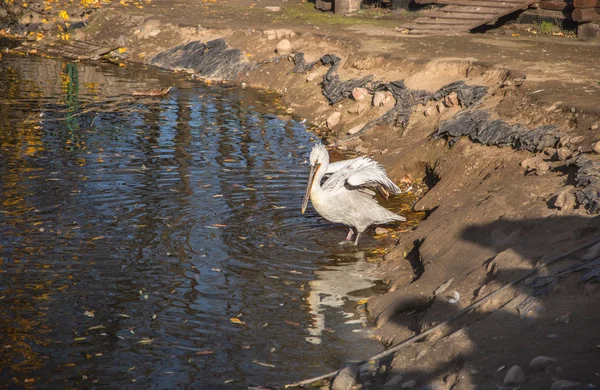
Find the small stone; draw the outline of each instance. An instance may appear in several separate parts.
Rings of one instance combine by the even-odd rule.
[[[573,136],[569,138],[569,143],[574,144],[580,143],[580,142],[584,140],[584,137],[582,136]]]
[[[273,12],[277,12],[281,11],[281,7],[277,6],[267,6],[264,8],[268,11]]]
[[[268,41],[269,40],[273,40],[277,39],[277,35],[276,31],[272,30],[265,30],[264,32],[263,30],[263,35],[265,35]]]
[[[538,356],[534,358],[533,358],[529,364],[529,368],[533,371],[543,371],[550,365],[557,362],[557,360],[546,356]]]
[[[573,152],[572,150],[566,147],[562,147],[557,150],[557,155],[560,161],[565,161],[572,156]]]
[[[525,374],[522,368],[517,365],[513,365],[508,371],[505,376],[503,383],[505,385],[518,385],[524,383],[525,383],[526,377],[525,379]]]
[[[330,389],[335,390],[349,390],[353,387],[358,384],[359,367],[354,364],[350,364],[340,371],[335,378]]]
[[[450,388],[443,381],[438,379],[431,382],[425,384],[419,387],[418,390],[447,390]]]
[[[307,82],[311,82],[315,80],[319,77],[319,73],[317,72],[311,72],[306,76],[306,80]]]
[[[363,102],[356,104],[348,109],[348,113],[359,115],[363,113],[366,109],[367,108],[367,104]]]
[[[359,132],[365,125],[364,123],[353,127],[349,130],[347,132],[348,135],[353,135]],[[378,232],[377,234],[379,234]]]
[[[545,154],[544,155],[551,159],[553,159],[556,154],[557,150],[554,148],[545,148],[541,151]]]
[[[409,380],[411,381],[404,382],[401,386],[401,388],[412,388],[416,386],[416,380]]]
[[[385,93],[381,91],[377,91],[379,92],[375,92],[372,103],[374,107],[379,107],[384,105],[386,97]]]
[[[276,31],[275,29],[276,38],[279,39],[288,38],[292,38],[297,35],[296,34],[293,30],[289,29],[277,29]]]
[[[292,50],[292,46],[289,40],[285,39],[283,39],[277,44],[276,49],[277,54],[282,55],[287,55],[291,54]]]
[[[432,106],[430,106],[426,108],[423,112],[424,115],[427,116],[431,116],[434,112],[434,107]]]
[[[448,106],[458,106],[459,104],[459,102],[458,97],[456,92],[453,92],[446,96],[445,101]]]
[[[446,109],[443,103],[442,102],[439,102],[436,104],[436,108],[439,113],[443,113],[445,110]]]
[[[544,161],[538,157],[532,157],[524,160],[520,163],[521,167],[528,171],[534,171],[539,174],[547,172],[550,168],[550,164]]]
[[[590,126],[590,130],[596,130],[600,128],[600,122],[597,122],[595,123]]]
[[[404,376],[400,375],[396,375],[386,382],[383,387],[383,390],[393,390],[397,389],[401,382]]]
[[[375,229],[375,231],[376,235],[380,235],[385,234],[389,231],[388,230],[384,228],[379,227]]]
[[[575,114],[576,113],[576,109],[577,108],[573,107],[570,109],[571,113]]]
[[[352,96],[354,100],[359,101],[360,101],[366,98],[367,95],[369,95],[368,91],[364,88],[359,87],[352,89]]]
[[[326,120],[326,123],[329,129],[331,129],[339,123],[341,119],[341,113],[336,111],[337,112],[333,112]]]
[[[571,210],[575,208],[576,204],[576,198],[573,192],[574,188],[573,186],[566,186],[566,187],[558,191],[550,197],[552,207],[557,208],[561,210]]]
[[[552,383],[550,390],[583,390],[584,386],[580,383],[567,380],[557,380]]]
[[[592,149],[595,153],[600,154],[600,141],[595,142],[592,146]]]
[[[577,37],[582,40],[594,40],[600,38],[600,25],[596,23],[582,23],[578,25],[577,33]]]

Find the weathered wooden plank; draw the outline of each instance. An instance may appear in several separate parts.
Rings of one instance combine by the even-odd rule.
[[[441,30],[420,30],[416,29],[414,30],[410,30],[410,35],[446,35],[444,36],[453,35],[457,35],[467,33],[470,31],[468,30],[447,30],[449,29]]]
[[[571,2],[567,2],[560,0],[548,0],[544,1],[540,1],[539,6],[540,9],[548,10],[563,11],[569,11],[573,9],[573,3]]]
[[[600,15],[596,12],[595,8],[575,8],[572,13],[572,19],[577,22],[590,22],[600,20]]]
[[[452,25],[440,25],[432,23],[430,24],[417,24],[409,23],[405,25],[402,27],[412,30],[431,30],[448,31],[463,28],[463,32],[464,31],[468,31],[468,28],[464,28],[462,26]]]
[[[424,17],[413,20],[413,23],[420,24],[426,24],[449,25],[458,25],[469,26],[473,24],[472,20],[449,19],[435,19]]]
[[[437,0],[438,3],[449,5],[414,20],[412,24],[405,27],[411,30],[410,33],[419,33],[430,30],[442,33],[445,25],[447,28],[447,32],[454,31],[468,31],[479,26],[487,24],[494,24],[499,18],[520,10],[526,9],[538,0],[504,0],[500,1],[484,0],[480,1],[476,0]],[[466,9],[470,12],[461,12]],[[448,7],[452,7],[448,12]]]
[[[452,5],[448,5],[444,7],[437,10],[440,10],[438,11],[454,12],[469,13],[473,13],[478,14],[483,12],[486,13],[497,13],[502,12],[506,10],[506,8],[483,7],[477,6]]]
[[[448,12],[444,12],[443,10],[434,11],[426,14],[424,16],[433,18],[448,19],[458,19],[475,20],[486,19],[490,17],[494,17],[497,13],[482,13],[478,14],[472,13]]]
[[[592,8],[600,6],[599,0],[573,0],[573,4],[575,8]]]
[[[514,8],[514,3],[510,3],[490,1],[482,1],[460,0],[438,0],[437,2],[438,4],[457,5],[472,6],[476,6],[486,8],[486,7],[507,9]]]

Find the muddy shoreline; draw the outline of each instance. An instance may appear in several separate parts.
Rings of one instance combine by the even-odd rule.
[[[222,79],[278,91],[289,105],[288,112],[313,122],[336,148],[371,156],[382,163],[396,182],[420,180],[430,188],[413,208],[428,215],[415,229],[403,234],[380,264],[380,276],[388,285],[389,293],[370,300],[367,307],[376,327],[377,339],[390,346],[432,327],[544,262],[581,245],[600,241],[600,224],[595,210],[586,199],[596,190],[594,144],[600,140],[600,89],[597,64],[598,45],[577,42],[533,41],[484,36],[416,40],[394,36],[395,42],[380,29],[378,35],[365,27],[347,33],[328,26],[265,25],[263,19],[246,18],[240,27],[227,23],[228,11],[201,12],[193,23],[181,10],[126,10],[113,7],[94,12],[74,38],[128,50],[113,54],[123,60],[144,63],[192,74],[211,83]],[[545,281],[533,277],[511,287],[466,316],[402,351],[395,358],[363,372],[361,379],[365,388],[479,389],[504,388],[540,389],[593,388],[600,386],[599,312],[600,288],[594,278],[583,280],[584,269],[561,270],[599,255],[594,250],[578,252],[539,270]],[[480,124],[472,133],[444,132],[433,138],[434,131],[476,109],[487,114],[488,122],[503,121],[501,134],[512,142],[486,142],[482,141]],[[335,86],[350,80],[360,81],[335,91],[342,99],[329,100],[323,95],[323,83],[331,73],[331,65],[319,60],[328,55],[338,56]],[[471,102],[458,89],[439,94],[444,87],[459,81],[486,89],[484,96]],[[535,129],[553,127],[550,138],[538,137],[536,147],[520,147],[511,129],[519,128],[521,140]],[[541,355],[554,359],[541,368],[529,363]],[[377,120],[402,109],[402,120]],[[304,64],[315,63],[311,68],[298,69],[299,56],[292,53],[303,53]],[[393,90],[388,83],[403,81],[402,93]],[[352,96],[353,89],[366,87],[364,96]],[[510,369],[517,364],[523,371],[522,377]],[[377,91],[382,100],[372,104]]]

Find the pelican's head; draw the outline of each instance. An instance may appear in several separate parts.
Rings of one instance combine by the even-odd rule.
[[[316,144],[313,148],[311,152],[309,160],[310,162],[311,167],[315,167],[318,165],[316,164],[321,164],[326,161],[328,162],[329,158],[328,152],[324,145],[320,144]]]
[[[302,209],[303,215],[307,206],[310,193],[314,181],[318,174],[317,174],[319,170],[323,164],[327,165],[329,162],[329,157],[328,152],[324,145],[320,144],[316,144],[313,148],[311,152],[309,160],[311,169],[308,180],[307,186],[303,200]]]

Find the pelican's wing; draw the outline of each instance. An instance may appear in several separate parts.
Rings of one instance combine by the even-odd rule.
[[[367,187],[376,188],[380,186],[384,188],[388,191],[394,194],[402,192],[387,175],[384,169],[381,165],[367,157],[360,157],[351,160],[347,160],[333,164],[338,164],[337,169],[323,185],[323,188],[333,190],[346,185],[353,187],[362,188]],[[329,168],[326,172],[330,172]]]
[[[355,160],[357,160],[363,157],[360,157],[352,159],[339,161],[331,163],[330,163],[326,172],[326,176],[328,174],[332,174],[346,167],[351,165],[357,161]]]

